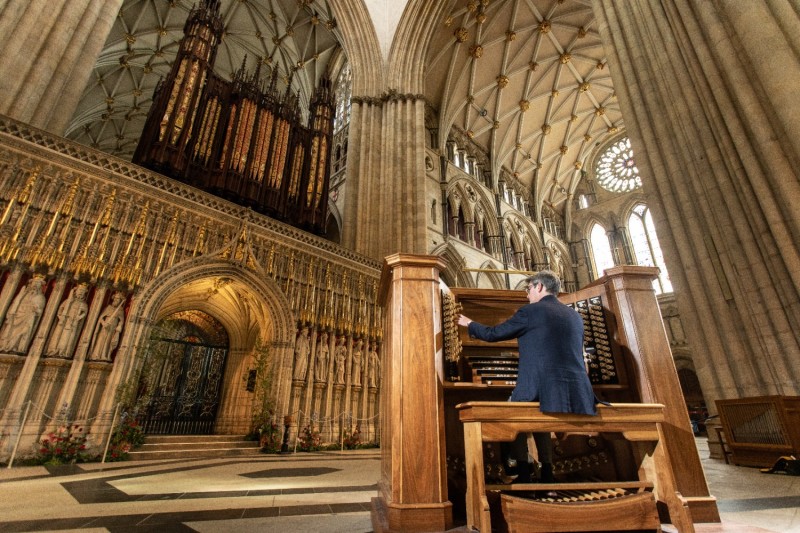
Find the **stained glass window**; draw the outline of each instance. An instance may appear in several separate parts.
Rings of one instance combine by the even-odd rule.
[[[334,119],[334,131],[336,132],[349,123],[351,108],[352,75],[349,64],[344,66],[337,79],[335,91],[335,107],[336,111]]]
[[[631,191],[641,187],[641,180],[635,161],[629,138],[625,137],[608,148],[600,157],[596,166],[596,180],[599,185],[608,191],[621,193]]]
[[[660,270],[659,276],[654,282],[654,288],[657,294],[664,292],[672,292],[672,288],[662,251],[655,230],[651,213],[648,207],[643,204],[639,204],[633,210],[628,220],[628,231],[637,264],[641,266],[657,266]]]
[[[592,228],[590,235],[590,241],[596,276],[601,277],[604,273],[605,269],[615,266],[610,244],[606,231],[600,224],[595,224]]]

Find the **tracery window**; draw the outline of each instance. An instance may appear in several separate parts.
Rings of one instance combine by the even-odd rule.
[[[464,214],[462,208],[459,206],[456,222],[457,235],[460,240],[466,242],[467,239],[466,234],[467,234]]]
[[[660,270],[659,276],[653,283],[656,294],[664,292],[672,292],[672,288],[662,251],[656,234],[651,212],[645,204],[638,204],[633,210],[628,220],[628,230],[637,265],[643,266],[657,266]]]
[[[592,228],[590,235],[590,242],[595,270],[596,276],[600,277],[604,274],[604,270],[615,266],[612,252],[609,240],[606,231],[601,225],[596,223]]]
[[[339,74],[336,84],[335,93],[336,102],[335,103],[334,132],[337,132],[349,124],[351,111],[352,81],[352,73],[348,63],[346,64]]]
[[[599,185],[608,191],[620,193],[632,191],[641,187],[641,180],[638,169],[635,163],[634,156],[629,138],[625,137],[612,145],[600,155],[596,167],[596,180]]]
[[[459,205],[457,212],[453,213],[450,202],[447,202],[446,206],[447,214],[449,221],[448,229],[451,236],[466,242],[466,229],[463,210]]]
[[[508,248],[510,255],[511,263],[514,269],[519,270],[525,270],[524,262],[525,262],[524,254],[524,250],[517,250],[513,239],[510,239]]]
[[[453,158],[453,162],[456,167],[460,169],[462,165],[461,160],[461,151],[456,148],[454,151]]]

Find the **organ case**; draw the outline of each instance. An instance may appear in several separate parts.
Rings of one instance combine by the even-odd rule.
[[[372,518],[375,531],[430,531],[433,523],[445,531],[452,522],[448,514],[465,514],[464,429],[455,406],[478,402],[497,402],[501,410],[513,387],[517,347],[515,341],[489,344],[472,339],[453,322],[459,311],[485,324],[498,324],[527,302],[523,292],[446,288],[438,278],[445,265],[439,257],[398,254],[385,259],[379,295],[385,310],[385,339],[381,399],[382,471],[378,496],[373,499]],[[562,301],[588,316],[587,338],[590,375],[598,396],[612,402],[654,404],[663,412],[658,418],[658,444],[663,464],[668,464],[681,499],[689,507],[692,522],[720,522],[716,501],[708,491],[652,284],[657,268],[622,266],[607,270],[605,276],[578,292],[559,296]],[[559,465],[557,480],[561,482],[590,479],[617,481],[636,478],[638,469],[625,438],[604,438],[593,433],[564,437],[555,444]],[[491,445],[485,451],[487,485],[498,484],[499,449]],[[546,513],[536,519],[547,521]]]
[[[584,341],[587,370],[597,398],[613,403],[650,403],[665,405],[665,421],[662,425],[679,491],[687,500],[695,522],[720,522],[715,500],[708,492],[674,364],[651,283],[656,270],[648,267],[623,266],[608,270],[606,275],[591,285],[573,293],[559,295],[559,300],[577,311],[584,320]],[[528,301],[523,291],[452,288],[442,286],[442,308],[444,364],[443,393],[449,490],[455,512],[459,512],[465,487],[463,433],[456,406],[466,402],[507,400],[515,384],[519,356],[516,340],[490,343],[470,338],[465,328],[454,325],[459,313],[484,324],[495,325],[507,319]],[[557,481],[617,481],[629,482],[637,476],[629,447],[614,435],[565,435],[554,442],[554,468]],[[502,464],[500,446],[487,444],[484,459],[487,482],[497,488],[498,483],[511,481]]]

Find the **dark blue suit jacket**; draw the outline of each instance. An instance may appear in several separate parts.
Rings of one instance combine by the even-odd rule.
[[[583,322],[581,316],[574,310],[560,302],[555,296],[547,295],[537,303],[524,305],[507,321],[492,327],[473,322],[469,324],[468,331],[472,337],[491,342],[517,338],[519,347],[519,372],[516,386],[509,401],[539,401],[541,412],[575,413],[596,415],[596,410],[594,393],[584,365],[583,350]]]

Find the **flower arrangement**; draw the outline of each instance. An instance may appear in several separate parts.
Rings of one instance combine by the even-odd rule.
[[[298,437],[298,447],[301,451],[305,451],[307,452],[320,450],[321,439],[319,431],[307,426],[305,426]]]
[[[36,459],[40,464],[52,465],[67,464],[72,464],[89,460],[89,456],[86,450],[86,446],[88,434],[83,427],[77,424],[67,426],[65,425],[60,426],[54,431],[49,433],[47,437],[40,442],[40,446]]]
[[[343,439],[343,448],[350,450],[359,448],[362,445],[361,438],[360,426],[358,425],[351,431],[345,431]]]
[[[145,436],[144,432],[141,426],[134,417],[123,415],[121,422],[115,429],[112,435],[108,451],[106,455],[106,461],[120,461],[128,459],[130,450],[138,448],[144,444]]]
[[[271,421],[263,424],[257,429],[259,443],[262,453],[276,453],[280,451],[281,445],[281,428],[276,422]]]

